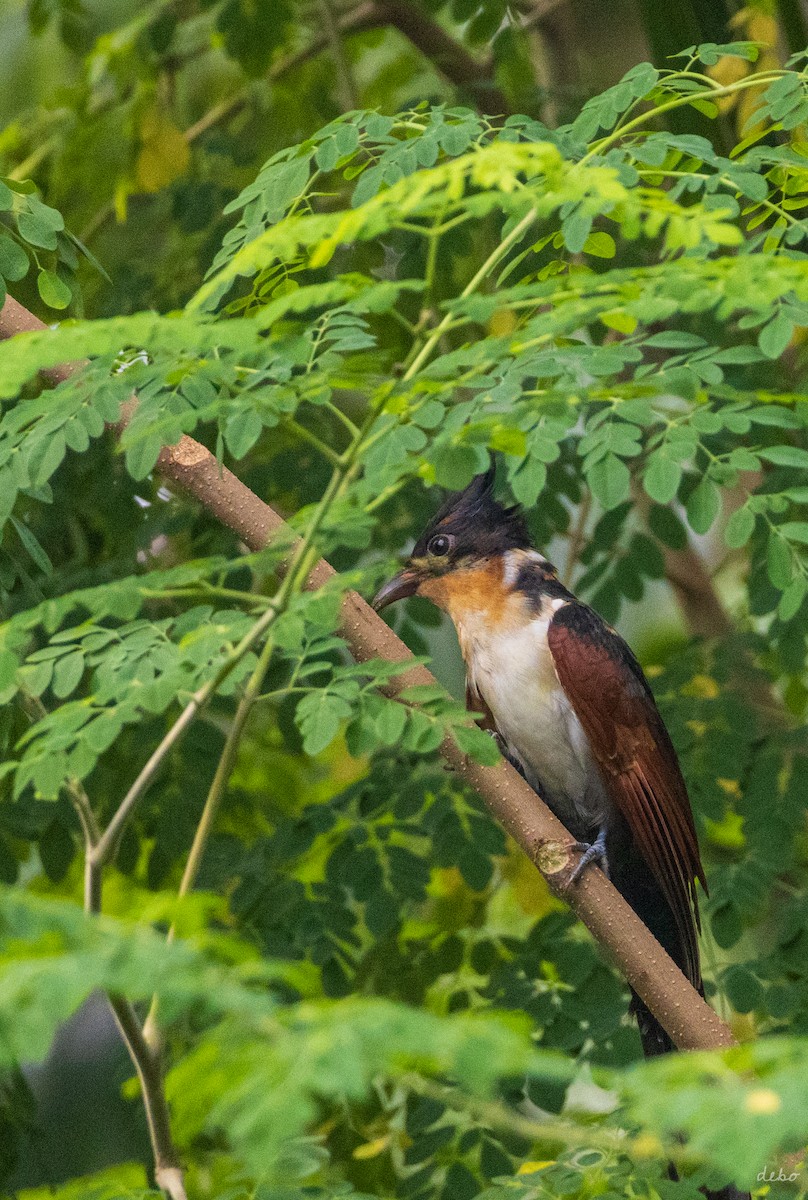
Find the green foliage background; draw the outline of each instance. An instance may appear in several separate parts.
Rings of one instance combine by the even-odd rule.
[[[409,2],[410,19],[438,23],[458,53],[433,59],[391,19],[361,24],[352,5],[218,3],[87,6],[59,0],[0,9],[24,54],[60,78],[7,88],[0,148],[0,273],[9,292],[47,319],[84,318],[0,344],[0,700],[0,956],[0,1050],[3,1062],[0,1174],[30,1200],[54,1177],[61,1197],[148,1195],[147,1148],[134,1137],[120,1165],[94,1157],[87,1129],[73,1133],[76,1170],[31,1170],[45,1131],[19,1067],[43,1059],[57,1029],[97,988],[125,996],[162,1029],[173,1126],[193,1197],[401,1196],[403,1200],[617,1196],[695,1197],[705,1180],[790,1196],[806,1190],[808,1007],[805,640],[808,629],[808,409],[802,387],[808,307],[805,33],[797,7],[672,5],[666,19],[624,11],[627,48],[640,48],[623,79],[575,73],[526,5]],[[336,626],[345,589],[370,593],[436,506],[440,488],[461,487],[498,452],[502,489],[530,509],[531,528],[581,596],[634,637],[685,766],[710,879],[703,944],[709,997],[744,1042],[737,1051],[642,1063],[622,981],[490,818],[435,758],[447,729],[466,752],[490,761],[494,749],[442,690],[386,699],[389,663],[352,664]],[[252,555],[193,502],[161,486],[157,456],[189,432],[285,515],[305,541],[283,582],[275,572],[289,544]],[[105,875],[102,917],[82,915],[83,797],[102,829],[193,693],[208,701],[139,803]],[[394,618],[403,638],[460,695],[451,633],[417,600]],[[210,797],[221,804],[190,894],[177,898],[187,857]],[[301,584],[319,554],[341,573],[316,593]],[[37,372],[88,357],[91,364],[53,388]],[[118,443],[108,427],[135,388],[139,407]],[[139,1129],[137,1087],[125,1085],[132,1129]],[[681,578],[694,546],[705,578]]]

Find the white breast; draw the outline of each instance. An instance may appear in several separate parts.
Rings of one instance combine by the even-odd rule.
[[[471,683],[488,706],[510,752],[522,766],[529,781],[568,825],[600,826],[608,813],[609,804],[586,736],[557,677],[547,639],[548,625],[561,601],[549,602],[543,614],[531,620],[503,621],[494,628],[485,620],[464,620],[458,631]]]

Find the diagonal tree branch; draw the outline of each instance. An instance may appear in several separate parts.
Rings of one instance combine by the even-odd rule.
[[[362,0],[355,7],[334,20],[333,28],[317,35],[308,45],[272,63],[264,78],[264,84],[272,84],[334,46],[335,37],[340,40],[357,33],[386,26],[394,28],[430,61],[438,73],[460,90],[466,92],[480,112],[507,115],[512,111],[504,94],[494,81],[494,64],[490,54],[483,59],[476,58],[424,11],[403,0]],[[191,145],[210,130],[234,118],[247,108],[254,93],[254,84],[249,84],[216,104],[182,132],[186,143]],[[114,206],[109,204],[98,210],[81,232],[82,242],[89,242],[114,214]]]
[[[387,24],[396,29],[412,43],[450,83],[470,94],[479,110],[486,114],[505,115],[511,111],[508,101],[493,79],[494,65],[490,56],[481,61],[469,53],[461,42],[457,41],[421,8],[407,0],[376,0],[377,24]]]
[[[680,1049],[715,1049],[735,1044],[730,1029],[697,993],[604,875],[592,868],[572,887],[569,879],[578,856],[571,848],[572,837],[525,781],[505,760],[490,768],[468,759],[448,737],[439,750],[451,767],[480,794],[490,810],[532,859],[555,893],[563,898],[584,922]],[[210,512],[256,551],[286,528],[280,516],[215,459],[207,449],[186,435],[173,447],[164,448],[157,465],[162,475],[195,496]],[[412,657],[409,650],[358,594],[347,592],[341,609],[341,631],[357,660],[379,657],[404,663]],[[43,327],[43,323],[9,298],[0,315],[0,338]],[[418,664],[384,686],[390,696],[413,684],[435,684],[434,677]],[[317,588],[332,579],[337,572],[322,559],[308,577],[308,587]],[[71,371],[69,366],[60,369],[63,376]]]
[[[468,93],[481,112],[506,115],[511,111],[507,99],[494,80],[494,64],[490,54],[478,59],[453,37],[423,9],[406,0],[363,0],[355,6],[335,19],[335,30],[342,38],[371,29],[388,26],[397,30],[433,65],[437,72],[459,89]],[[236,115],[249,103],[251,88],[245,88],[222,102],[185,131],[186,141],[192,142],[209,129]],[[332,43],[333,35],[326,30],[316,37],[304,48],[276,61],[269,69],[265,78],[267,82],[275,82],[306,62],[327,50]]]
[[[449,737],[439,751],[452,768],[481,795],[491,811],[527,853],[557,894],[562,897],[585,923],[680,1048],[715,1048],[735,1043],[728,1028],[698,994],[602,873],[590,870],[577,885],[569,887],[569,878],[578,856],[570,849],[572,837],[524,780],[505,760],[494,767],[484,767],[464,755]],[[217,518],[239,535],[249,547],[257,551],[286,528],[282,518],[227,470],[222,471],[213,455],[186,435],[176,446],[163,451],[158,466],[163,476],[195,496]],[[379,657],[403,663],[412,658],[411,652],[358,594],[349,591],[343,600],[340,630],[358,661]],[[419,684],[435,685],[435,679],[425,667],[418,665],[389,681],[383,689],[392,697],[404,688]],[[308,587],[317,588],[331,580],[337,572],[322,559],[308,577]]]

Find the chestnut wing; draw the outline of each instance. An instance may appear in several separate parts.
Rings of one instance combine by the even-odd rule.
[[[680,935],[689,979],[697,985],[700,979],[697,930],[699,921],[695,883],[696,878],[706,887],[689,799],[676,754],[640,666],[624,641],[584,604],[568,603],[558,609],[548,627],[548,641],[558,678],[586,734],[610,798],[626,820],[637,847],[657,881],[673,915]]]

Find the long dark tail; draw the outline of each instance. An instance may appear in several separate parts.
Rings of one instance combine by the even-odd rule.
[[[672,911],[657,881],[634,843],[626,823],[618,818],[610,829],[607,844],[607,855],[611,879],[619,892],[669,955],[685,973],[693,985],[703,995],[700,973],[688,969],[685,948]],[[637,994],[632,991],[631,1009],[636,1017],[645,1057],[653,1057],[676,1049],[669,1036]]]
[[[680,934],[672,912],[654,877],[634,844],[626,827],[618,825],[607,841],[607,852],[611,879],[617,889],[674,961],[687,974],[686,957]],[[632,989],[631,1010],[636,1018],[645,1057],[650,1058],[676,1050],[672,1040],[642,1000]],[[748,1192],[743,1192],[731,1184],[714,1191],[703,1189],[706,1200],[750,1200]],[[689,975],[690,980],[703,997],[704,993],[700,975],[694,979]],[[670,1171],[672,1178],[677,1178],[675,1169],[671,1164]]]

